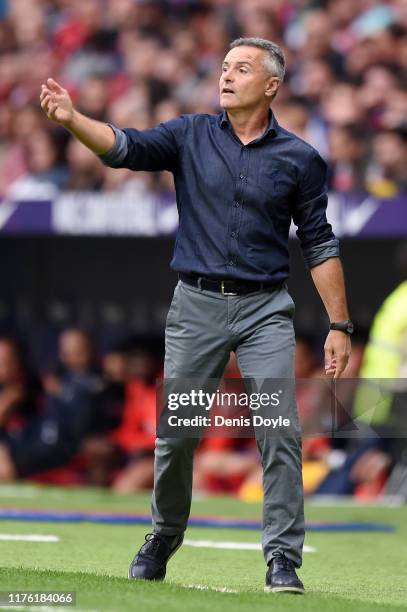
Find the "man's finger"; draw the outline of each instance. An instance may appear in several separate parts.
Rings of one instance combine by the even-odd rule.
[[[335,374],[336,370],[336,363],[334,347],[333,348],[332,343],[329,343],[324,347],[325,351],[325,373],[327,376],[331,376]]]
[[[339,355],[338,359],[335,373],[334,378],[339,378],[340,374],[345,370],[348,360],[348,354],[344,354],[340,356]]]
[[[47,108],[50,101],[51,97],[52,96],[48,95],[41,101],[41,108],[45,111],[47,112],[48,108]]]
[[[330,368],[332,364],[332,360],[334,352],[332,348],[333,347],[328,346],[330,347],[325,347],[325,369],[326,369]]]
[[[46,94],[48,95],[44,96],[43,100],[41,101],[41,105],[42,107],[44,103],[47,104],[51,99],[51,94]]]
[[[43,92],[45,93],[41,94],[40,99],[41,104],[44,100],[49,99],[50,99],[51,95],[51,93]]]
[[[40,100],[42,100],[45,96],[50,95],[53,93],[47,88],[43,88],[40,94]]]
[[[48,78],[47,80],[47,84],[49,87],[53,92],[61,93],[64,91],[63,90],[62,86],[53,79],[52,78]]]
[[[48,116],[52,118],[55,112],[58,108],[58,104],[56,103],[51,102],[48,108]]]

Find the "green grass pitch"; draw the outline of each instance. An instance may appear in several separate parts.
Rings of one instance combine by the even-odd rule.
[[[1,541],[0,590],[75,590],[77,594],[76,608],[63,608],[84,611],[115,611],[170,612],[182,610],[194,612],[253,612],[293,610],[310,611],[367,611],[407,610],[407,507],[392,508],[343,505],[324,507],[307,504],[306,516],[309,521],[371,521],[391,523],[396,527],[395,533],[307,533],[306,543],[316,548],[316,553],[305,553],[303,566],[299,573],[307,589],[306,596],[263,593],[265,566],[261,551],[182,547],[169,564],[166,581],[162,583],[131,582],[126,578],[129,563],[149,529],[144,526],[23,521],[0,521],[0,534],[28,534],[57,535],[61,541],[54,543]],[[119,497],[107,491],[83,489],[62,489],[29,486],[15,487],[2,486],[0,490],[1,507],[72,510],[98,510],[106,512],[149,512],[149,495]],[[259,519],[261,510],[259,504],[247,504],[232,498],[212,497],[194,500],[192,514]],[[188,539],[242,542],[260,542],[260,533],[256,531],[232,529],[190,528],[187,533]],[[238,592],[221,592],[212,589],[227,589]]]

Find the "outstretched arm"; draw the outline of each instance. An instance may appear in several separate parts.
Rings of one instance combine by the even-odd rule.
[[[72,133],[76,138],[97,155],[101,155],[111,150],[115,142],[115,134],[111,127],[105,123],[97,121],[85,116],[74,109],[69,93],[53,79],[49,78],[46,85],[43,83],[40,96],[41,107],[50,119],[62,125]]]
[[[53,79],[48,79],[46,85],[42,85],[42,89],[40,97],[41,106],[49,118],[65,127],[80,141],[98,156],[105,165],[116,168],[128,168],[134,170],[156,171],[165,170],[174,171],[177,166],[179,149],[179,145],[184,131],[184,122],[181,116],[153,128],[140,131],[133,128],[120,129],[92,119],[83,115],[74,109],[71,98],[66,90]]]
[[[347,305],[343,272],[341,262],[338,256],[328,259],[317,265],[311,268],[311,276],[316,287],[323,302],[331,322],[343,321],[349,318]],[[331,330],[328,335],[324,346],[325,354],[325,370],[327,375],[332,375],[337,379],[345,368],[349,359],[351,348],[350,336],[341,331]]]

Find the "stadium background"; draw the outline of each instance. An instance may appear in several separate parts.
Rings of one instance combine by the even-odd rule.
[[[317,2],[272,0],[194,2],[186,0],[151,1],[1,1],[0,6],[0,120],[1,270],[3,279],[0,306],[0,325],[31,329],[40,324],[58,325],[79,322],[93,327],[103,337],[103,325],[162,330],[174,280],[167,268],[177,221],[171,175],[139,173],[105,168],[64,130],[48,122],[38,105],[39,85],[51,74],[69,89],[77,108],[94,118],[144,129],[183,112],[218,112],[218,66],[229,41],[238,35],[267,37],[283,45],[287,58],[287,78],[273,106],[280,123],[313,144],[329,163],[330,202],[329,217],[342,241],[352,316],[366,330],[382,300],[401,278],[394,261],[396,240],[406,235],[405,190],[407,93],[406,88],[407,42],[406,32],[407,10],[405,1],[350,0]],[[298,326],[306,333],[321,333],[326,329],[320,306],[296,256],[291,287],[294,297],[301,295],[297,316]]]
[[[329,219],[340,239],[351,315],[357,328],[355,358],[348,376],[357,376],[372,320],[386,297],[407,277],[405,241],[407,236],[407,0],[204,0],[0,0],[0,447],[0,480],[27,478],[51,484],[109,485],[124,494],[150,485],[153,438],[150,419],[154,409],[154,379],[161,371],[165,319],[176,278],[169,268],[177,218],[172,179],[168,173],[151,174],[109,169],[40,111],[40,86],[50,75],[68,89],[77,108],[89,116],[124,127],[148,128],[184,112],[218,112],[219,66],[230,41],[237,36],[257,36],[274,40],[285,49],[288,75],[272,107],[280,123],[315,146],[329,164]],[[289,286],[297,306],[295,320],[299,346],[298,375],[312,379],[320,375],[328,319],[303,264],[294,232],[290,244],[292,270]],[[219,443],[204,448],[197,478],[199,493],[232,493],[244,499],[259,500],[259,479],[251,449]],[[91,493],[60,499],[61,508],[84,506],[148,510],[147,496],[124,503]],[[361,486],[346,490],[369,501],[383,491],[391,462],[385,460]],[[323,440],[306,450],[314,465],[324,463],[328,456],[349,458],[350,450],[343,444],[337,448]],[[391,571],[384,578],[383,593],[358,592],[358,597],[383,610],[394,599]],[[257,517],[257,505],[252,512],[222,497],[207,511]],[[331,556],[332,576],[362,536],[352,536]],[[357,511],[310,511],[311,518],[355,519]],[[392,520],[401,528],[403,518],[382,509],[362,518]],[[66,330],[75,330],[71,355],[61,358]],[[25,571],[2,574],[6,584],[14,577],[16,587],[25,584]],[[230,585],[248,584],[244,561]],[[83,548],[79,569],[86,572],[92,529],[88,525],[89,549]],[[42,584],[61,585],[61,575],[42,573]],[[4,492],[10,499],[2,507],[34,505]],[[325,590],[334,596],[350,587],[344,580]],[[23,459],[12,442],[25,431]],[[112,561],[110,568],[101,564],[95,571],[123,575]],[[54,425],[46,430],[47,448],[34,445],[44,432],[44,422]],[[86,394],[76,397],[78,372],[87,386]],[[33,555],[33,562],[49,571],[49,559]],[[315,565],[308,582],[317,586],[321,568]],[[194,561],[187,556],[177,566],[182,575]],[[52,491],[42,504],[59,508]],[[242,457],[243,475],[229,465]],[[310,600],[310,607],[325,605],[327,600]],[[378,550],[387,552],[388,541],[381,539]],[[62,397],[67,388],[74,393],[70,402]],[[257,604],[251,595],[241,606]],[[215,569],[206,578],[217,584]],[[90,586],[104,594],[101,582]],[[239,375],[231,362],[228,375]],[[152,601],[163,602],[157,590]],[[143,592],[146,611],[149,592]],[[68,563],[63,571],[75,571]],[[215,471],[222,464],[223,476]],[[310,480],[321,479],[321,471]]]

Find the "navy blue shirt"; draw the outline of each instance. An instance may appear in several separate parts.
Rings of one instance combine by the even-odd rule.
[[[99,158],[107,165],[145,171],[171,171],[174,176],[179,217],[179,225],[171,267],[178,272],[196,273],[203,276],[221,279],[234,278],[275,283],[286,281],[289,271],[288,238],[291,219],[295,223],[306,263],[311,267],[339,254],[338,243],[326,218],[327,195],[326,190],[326,164],[314,148],[280,126],[271,111],[268,128],[262,136],[245,145],[236,136],[225,112],[219,115],[195,114],[179,116],[154,128],[140,131],[130,128],[121,130],[114,127],[116,138],[113,148]]]

